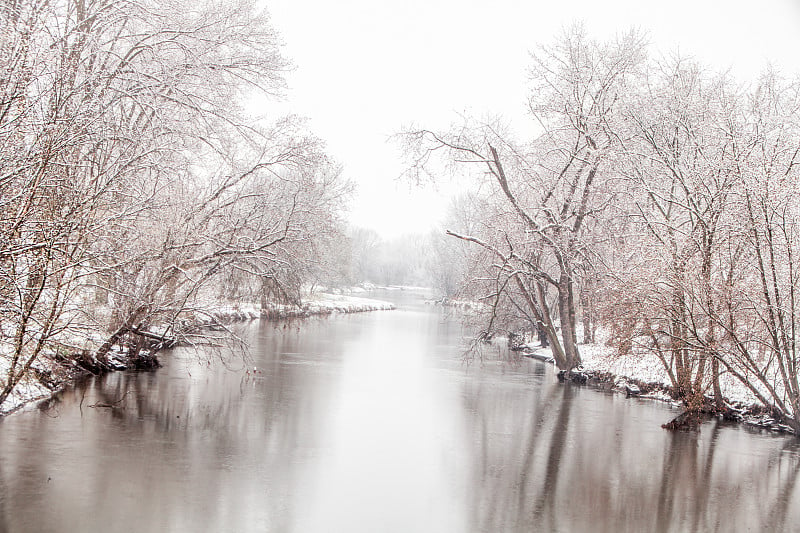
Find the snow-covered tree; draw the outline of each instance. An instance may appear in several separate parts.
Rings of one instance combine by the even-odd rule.
[[[9,369],[0,386],[0,404],[45,348],[65,353],[83,352],[86,364],[103,367],[110,346],[124,342],[139,347],[150,326],[168,326],[155,337],[180,341],[207,312],[209,287],[237,272],[257,287],[294,295],[316,259],[316,248],[338,228],[337,214],[348,188],[318,139],[308,134],[297,116],[257,121],[242,111],[245,98],[269,98],[281,92],[287,63],[280,55],[277,37],[266,15],[247,0],[232,2],[59,0],[5,3],[0,8],[0,51],[6,71],[0,82],[0,310],[3,314],[0,349]],[[98,329],[110,332],[106,342],[94,347],[75,341]]]
[[[593,251],[587,247],[586,235],[592,221],[614,198],[615,185],[614,156],[622,148],[617,109],[630,86],[644,57],[642,37],[633,32],[613,42],[601,43],[590,40],[580,26],[569,30],[552,46],[542,48],[532,55],[530,115],[540,133],[525,144],[514,140],[498,123],[468,124],[454,131],[442,133],[421,130],[407,133],[416,171],[424,170],[433,154],[444,153],[457,167],[467,165],[483,167],[488,186],[494,191],[496,202],[483,232],[474,236],[450,232],[454,236],[482,247],[486,252],[483,298],[493,309],[482,335],[491,336],[498,325],[495,319],[501,306],[510,305],[547,336],[559,368],[569,371],[581,364],[577,338],[576,291],[580,276],[591,269]]]

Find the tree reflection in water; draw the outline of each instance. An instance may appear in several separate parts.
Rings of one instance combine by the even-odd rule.
[[[398,519],[380,531],[673,531],[796,530],[800,525],[800,504],[795,486],[800,470],[800,446],[797,439],[758,434],[711,422],[695,433],[666,432],[660,426],[675,415],[661,404],[556,382],[549,365],[503,357],[514,364],[461,365],[462,327],[428,310],[384,315],[354,316],[304,323],[301,330],[261,325],[249,329],[256,375],[182,358],[180,351],[158,372],[112,374],[65,392],[45,410],[0,420],[0,533],[4,531],[330,531],[373,531],[387,514]]]
[[[538,388],[499,389],[491,384],[465,384],[464,407],[474,418],[465,438],[474,443],[472,457],[473,473],[471,514],[473,531],[687,531],[788,530],[798,526],[795,487],[800,467],[800,445],[793,439],[784,439],[785,446],[776,448],[776,437],[749,434],[741,428],[711,422],[695,433],[674,433],[642,425],[636,410],[647,409],[667,419],[672,415],[657,404],[627,400],[588,389],[545,382]]]

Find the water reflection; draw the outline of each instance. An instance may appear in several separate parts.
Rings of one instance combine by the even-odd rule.
[[[711,422],[698,433],[666,433],[659,425],[674,415],[662,405],[555,383],[551,367],[533,361],[465,366],[461,364],[462,327],[417,304],[396,312],[337,317],[285,328],[263,323],[247,329],[257,373],[209,364],[179,350],[159,372],[113,374],[66,392],[45,410],[15,415],[0,422],[0,532],[39,531],[548,531],[687,531],[790,530],[800,528],[800,508],[795,487],[800,467],[800,447],[795,439],[766,436]]]
[[[472,531],[688,531],[791,530],[798,526],[797,496],[795,486],[800,465],[797,442],[793,439],[751,435],[739,428],[709,422],[700,433],[667,433],[653,424],[656,413],[665,421],[671,415],[662,408],[575,387],[554,385],[549,381],[531,390],[510,390],[466,384],[465,407],[474,415],[468,438],[473,441],[471,460],[473,464]]]

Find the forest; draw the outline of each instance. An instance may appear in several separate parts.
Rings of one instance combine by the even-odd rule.
[[[287,302],[296,301],[302,284],[326,271],[320,252],[343,234],[339,213],[350,186],[323,147],[296,116],[251,117],[244,106],[253,97],[276,99],[282,94],[288,62],[281,56],[278,39],[265,14],[259,14],[250,2],[190,3],[181,1],[19,0],[0,5],[0,62],[5,68],[0,83],[0,349],[4,362],[0,386],[0,405],[29,372],[46,381],[53,377],[35,363],[43,356],[99,371],[109,367],[108,352],[122,347],[134,367],[151,364],[153,349],[167,344],[215,341],[196,326],[207,321],[215,302],[241,298]]]
[[[682,55],[654,55],[644,34],[632,31],[607,41],[592,40],[578,24],[530,54],[527,136],[520,136],[503,118],[469,117],[442,132],[412,126],[399,134],[412,183],[455,181],[466,191],[453,202],[443,231],[384,242],[368,229],[347,227],[342,214],[353,187],[302,118],[292,115],[254,117],[247,107],[253,98],[278,102],[285,90],[285,75],[290,68],[267,16],[247,1],[191,4],[180,1],[35,0],[6,2],[0,9],[0,59],[6,70],[0,81],[0,303],[0,405],[24,378],[53,379],[36,361],[45,358],[96,371],[110,370],[109,352],[121,349],[136,368],[153,364],[153,352],[168,345],[214,343],[224,336],[204,329],[219,302],[296,303],[308,286],[371,283],[434,286],[441,294],[485,303],[479,338],[530,331],[551,348],[558,368],[568,373],[581,368],[581,344],[608,342],[622,358],[652,353],[660,360],[688,413],[726,411],[720,380],[732,377],[796,431],[800,431],[800,382],[798,378],[798,182],[800,83],[767,69],[757,83],[746,84]]]
[[[687,413],[723,412],[726,407],[720,384],[721,375],[735,379],[796,431],[800,430],[800,388],[798,384],[798,244],[800,156],[800,83],[767,69],[755,84],[745,84],[679,54],[657,55],[649,49],[645,35],[635,30],[605,42],[591,39],[579,24],[531,54],[528,108],[529,137],[516,136],[503,118],[467,117],[445,132],[411,127],[402,135],[412,180],[420,182],[454,179],[471,189],[451,217],[446,234],[468,246],[451,247],[451,253],[464,258],[462,297],[480,300],[487,305],[480,336],[486,338],[520,329],[538,333],[544,345],[550,344],[557,367],[568,374],[581,366],[580,344],[593,342],[600,333],[621,358],[653,353],[658,358]]]
[[[0,531],[300,531],[305,532],[800,531],[800,248],[800,79],[792,51],[800,49],[800,7],[788,0],[755,7],[746,2],[644,4],[635,0],[542,2],[214,0],[4,0],[0,2]]]

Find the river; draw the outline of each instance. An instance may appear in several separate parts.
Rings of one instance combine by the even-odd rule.
[[[184,348],[162,353],[163,368],[155,372],[114,372],[67,390],[45,406],[0,419],[0,532],[273,532],[784,531],[800,529],[800,507],[795,486],[800,468],[800,441],[709,421],[697,432],[670,433],[659,427],[678,413],[666,404],[556,382],[551,366],[537,361],[501,362],[487,353],[483,364],[462,364],[465,333],[458,320],[423,302],[420,294],[397,291],[378,295],[398,302],[398,310],[314,318],[300,322],[255,322],[240,329],[250,357],[247,370],[232,347],[197,352]]]

